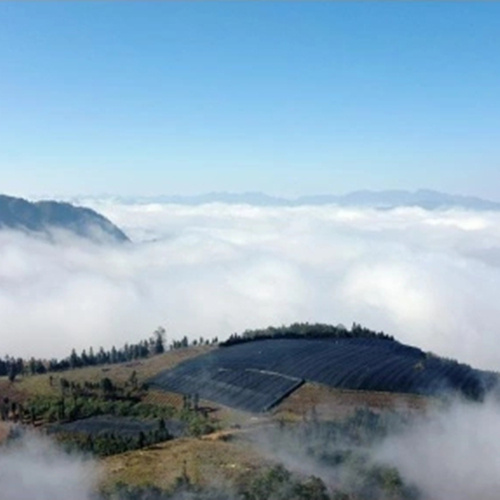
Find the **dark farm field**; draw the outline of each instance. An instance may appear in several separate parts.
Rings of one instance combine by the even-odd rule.
[[[158,389],[196,395],[232,407],[254,412],[266,411],[277,404],[305,382],[315,382],[332,388],[426,395],[437,395],[449,392],[461,394],[474,399],[481,398],[492,387],[498,378],[496,374],[473,369],[467,365],[426,353],[419,349],[386,339],[343,338],[339,339],[275,339],[257,340],[219,348],[209,353],[181,363],[173,369],[161,373],[151,379],[151,386]]]
[[[152,432],[159,427],[157,420],[144,420],[127,417],[119,417],[108,415],[102,415],[79,420],[67,423],[51,425],[49,432],[58,433],[67,433],[82,434],[94,436],[100,436],[113,434],[120,437],[137,436],[140,432],[147,433]],[[165,423],[167,429],[173,437],[179,437],[183,435],[185,428],[185,424],[177,420],[167,420]]]

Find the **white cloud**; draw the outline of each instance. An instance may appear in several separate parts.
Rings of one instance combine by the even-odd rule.
[[[462,403],[457,402],[445,411],[436,412],[412,427],[403,434],[390,437],[376,453],[377,458],[397,468],[406,480],[418,486],[425,498],[440,499],[469,500],[474,497],[483,500],[497,500],[500,487],[500,410],[498,403],[489,401],[484,404]]]
[[[3,447],[0,451],[0,491],[2,500],[90,500],[97,482],[97,470],[92,462],[83,460],[79,457],[63,453],[47,440],[34,435],[30,435],[7,447]]]
[[[0,233],[0,351],[18,355],[65,356],[72,347],[108,346],[135,340],[149,334],[158,324],[164,324],[171,339],[187,335],[219,338],[243,329],[299,321],[343,323],[359,322],[371,328],[385,330],[405,342],[487,368],[500,367],[500,349],[496,348],[500,318],[497,295],[500,290],[500,213],[460,211],[434,212],[409,208],[382,211],[332,207],[262,207],[216,204],[197,206],[153,205],[118,205],[101,202],[93,205],[126,231],[136,243],[120,248],[99,246],[62,236],[58,246],[9,232]]]

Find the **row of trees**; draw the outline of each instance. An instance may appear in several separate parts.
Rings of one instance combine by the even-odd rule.
[[[394,341],[394,337],[388,335],[383,332],[376,332],[353,322],[350,330],[340,324],[336,326],[318,323],[312,324],[307,323],[295,323],[289,326],[269,327],[265,329],[247,330],[240,335],[235,333],[230,336],[229,339],[219,344],[223,347],[256,340],[273,339],[291,339],[295,338],[318,339],[338,339],[351,338],[380,339]]]
[[[199,339],[193,339],[190,344],[188,337],[184,336],[181,340],[174,340],[170,346],[170,349],[179,349],[186,348],[190,346],[214,345],[219,343],[218,337],[214,337],[211,339],[206,339],[200,335]]]
[[[4,360],[0,359],[0,377],[7,376],[11,382],[14,381],[17,375],[24,372],[25,368],[25,361],[21,358],[15,358],[6,356]]]
[[[36,375],[51,372],[57,372],[81,367],[129,362],[164,353],[166,349],[165,329],[159,326],[151,337],[134,344],[126,344],[118,350],[114,345],[110,350],[106,350],[102,347],[96,352],[92,346],[78,354],[74,348],[68,357],[61,359],[53,359],[46,361],[32,357],[28,362],[20,358],[7,357],[0,360],[0,376],[6,376],[13,382],[17,375],[24,374]],[[283,338],[314,338],[318,339],[353,338],[383,339],[394,341],[393,337],[381,332],[375,332],[356,323],[349,329],[342,325],[335,326],[326,324],[295,323],[289,326],[269,327],[265,329],[247,330],[241,334],[234,333],[226,341],[219,343],[218,338],[206,339],[202,337],[191,341],[185,336],[180,340],[175,340],[170,344],[170,349],[180,349],[198,345],[214,345],[227,346],[257,340]]]
[[[26,361],[21,358],[6,357],[4,360],[0,359],[0,376],[7,376],[10,381],[14,381],[17,375],[24,374],[28,374],[32,375],[50,372],[59,372],[64,370],[90,366],[121,363],[133,361],[155,355],[161,354],[165,352],[165,329],[162,327],[158,327],[151,337],[134,344],[125,344],[122,348],[118,349],[114,346],[109,350],[104,350],[103,346],[96,352],[91,346],[88,351],[84,349],[79,355],[74,348],[68,357],[61,359],[53,359],[46,361],[32,357],[30,360]]]
[[[110,350],[106,350],[102,347],[97,351],[92,347],[85,349],[79,354],[73,349],[70,355],[62,359],[43,360],[34,358],[27,360],[7,356],[0,360],[0,377],[7,376],[12,383],[18,375],[33,375],[51,372],[60,372],[65,370],[98,365],[114,364],[133,361],[164,353],[167,349],[165,331],[164,327],[158,327],[151,337],[134,344],[126,344],[118,350],[114,345]],[[180,340],[173,340],[169,347],[172,350],[186,348],[190,346],[205,345],[213,345],[218,343],[218,338],[206,339],[202,337],[191,341],[185,336]]]

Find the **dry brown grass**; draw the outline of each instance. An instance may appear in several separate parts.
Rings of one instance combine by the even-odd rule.
[[[27,395],[54,395],[59,393],[60,389],[59,379],[64,378],[71,382],[98,382],[106,376],[116,383],[122,384],[129,378],[132,372],[136,371],[139,383],[143,383],[149,378],[164,370],[173,368],[181,362],[207,352],[214,348],[209,346],[198,346],[170,351],[163,354],[140,360],[112,365],[107,365],[82,368],[56,373],[22,377],[16,384],[20,392]],[[51,386],[50,382],[51,375],[53,382]]]
[[[28,395],[20,383],[16,381],[12,383],[6,378],[0,378],[0,400],[3,400],[5,398],[18,402],[22,402],[26,399]]]
[[[299,420],[309,417],[313,411],[319,419],[340,419],[350,416],[358,409],[368,409],[375,412],[391,410],[403,412],[421,412],[426,410],[431,400],[426,397],[417,395],[369,391],[361,391],[338,389],[311,383],[306,383],[288,397],[273,410],[273,417],[286,420]]]
[[[181,394],[170,392],[165,392],[158,390],[150,389],[147,394],[142,400],[145,403],[154,405],[158,406],[162,406],[173,407],[178,410],[182,409],[183,405],[183,397]]]
[[[243,441],[235,440],[229,442],[224,439],[210,439],[182,438],[157,445],[141,450],[126,453],[102,459],[102,470],[106,485],[111,485],[117,482],[139,485],[154,484],[162,488],[168,488],[185,472],[193,483],[206,486],[223,483],[237,483],[243,481],[251,472],[269,465]]]

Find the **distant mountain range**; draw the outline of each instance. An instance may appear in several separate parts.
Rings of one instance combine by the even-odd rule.
[[[80,207],[67,203],[52,201],[46,201],[30,202],[24,199],[4,195],[0,195],[0,229],[20,230],[26,233],[31,233],[40,235],[51,236],[55,230],[65,230],[78,236],[100,242],[124,242],[129,241],[127,236],[116,226],[103,216],[91,209]]]
[[[279,206],[324,205],[331,204],[350,207],[369,207],[379,209],[388,209],[398,207],[419,207],[429,210],[456,208],[461,208],[477,210],[500,210],[500,203],[470,196],[453,195],[425,189],[421,189],[413,192],[402,190],[373,191],[365,190],[352,192],[344,195],[324,195],[304,196],[293,199],[271,196],[258,192],[233,193],[221,192],[216,192],[192,196],[175,196],[133,197],[111,197],[115,201],[128,204],[158,203],[167,204],[199,205],[210,203],[243,204],[258,206]]]

